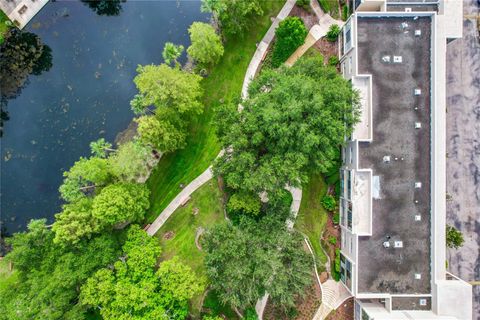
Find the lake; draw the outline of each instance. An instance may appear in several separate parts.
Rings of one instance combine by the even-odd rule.
[[[55,213],[60,211],[61,202],[59,198],[58,188],[62,181],[62,173],[82,156],[89,156],[89,143],[102,137],[112,143],[118,133],[127,128],[133,117],[129,104],[136,91],[133,81],[138,64],[158,64],[162,62],[161,54],[165,42],[169,41],[186,46],[190,45],[187,30],[193,21],[208,21],[209,15],[200,12],[200,1],[129,1],[121,3],[122,9],[118,16],[98,15],[84,3],[75,1],[60,1],[48,3],[29,24],[24,30],[37,34],[52,51],[53,65],[49,71],[37,76],[29,76],[29,82],[15,99],[9,100],[7,107],[10,119],[5,122],[3,136],[0,140],[1,146],[1,218],[2,228],[7,234],[24,229],[29,220],[35,218],[47,218],[51,223]]]

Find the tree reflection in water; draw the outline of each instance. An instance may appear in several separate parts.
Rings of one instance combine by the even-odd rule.
[[[118,15],[121,13],[122,9],[122,2],[126,2],[126,0],[81,0],[86,4],[94,11],[99,15],[114,16]]]

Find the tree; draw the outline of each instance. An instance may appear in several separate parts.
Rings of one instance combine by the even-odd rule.
[[[227,36],[240,35],[251,25],[252,18],[263,14],[262,8],[258,0],[202,0],[202,11],[207,12],[212,12],[213,16],[219,23],[223,34]]]
[[[151,148],[136,141],[131,141],[121,145],[116,153],[109,157],[112,173],[122,181],[127,182],[136,182],[139,178],[144,177],[149,173],[149,160],[153,158],[152,152]]]
[[[84,197],[88,194],[91,194],[112,181],[113,176],[109,165],[107,159],[93,157],[91,158],[81,158],[69,170],[63,174],[65,178],[59,189],[61,195],[63,199],[69,202],[76,201]]]
[[[261,209],[261,204],[260,197],[257,195],[240,192],[239,193],[235,193],[229,198],[227,206],[227,212],[235,214],[247,214],[253,216],[259,216]]]
[[[140,93],[143,105],[146,106],[154,105],[157,110],[162,109],[169,109],[175,111],[175,113],[182,114],[188,113],[193,114],[200,114],[203,108],[199,100],[202,95],[202,90],[200,86],[201,77],[197,75],[188,73],[176,68],[171,68],[164,64],[160,65],[153,65],[139,66],[137,69],[138,74],[135,78],[134,81]]]
[[[207,231],[203,237],[202,248],[206,251],[205,263],[207,274],[211,282],[211,287],[217,292],[222,303],[229,304],[234,308],[244,309],[248,307],[253,307],[258,299],[268,292],[273,302],[284,307],[293,306],[295,297],[303,292],[305,287],[311,282],[311,273],[312,269],[311,258],[302,248],[303,239],[300,235],[286,231],[285,222],[277,220],[273,221],[270,216],[257,222],[250,220],[244,219],[238,227],[228,223],[218,225]]]
[[[94,157],[104,158],[107,156],[107,152],[115,152],[116,150],[112,148],[112,144],[106,141],[105,141],[104,137],[92,142],[91,141],[90,146],[91,152]]]
[[[0,288],[0,303],[2,307],[0,319],[43,319],[47,320],[66,319],[85,319],[87,308],[78,304],[79,288],[95,271],[112,263],[120,253],[115,234],[105,234],[88,240],[84,240],[73,246],[61,246],[53,242],[54,233],[47,228],[44,220],[33,220],[28,226],[28,231],[15,234],[7,240],[12,245],[13,249],[4,259],[13,263],[14,273],[8,283],[2,281]]]
[[[187,49],[187,53],[199,64],[202,66],[211,66],[217,63],[219,59],[223,56],[224,50],[220,37],[216,33],[214,28],[209,24],[201,22],[194,22],[188,30],[191,41],[191,46]]]
[[[52,226],[52,230],[55,234],[54,243],[66,244],[70,243],[75,244],[79,242],[82,238],[90,238],[94,233],[98,233],[101,229],[99,222],[92,216],[92,199],[84,198],[73,203],[64,205],[62,208],[62,212],[55,215],[55,221]]]
[[[463,234],[453,226],[447,225],[446,228],[446,243],[448,248],[452,248],[457,249],[464,245],[464,241]]]
[[[341,31],[340,27],[336,24],[332,24],[334,25],[331,25],[326,35],[327,40],[331,42],[335,42],[337,39]]]
[[[162,54],[164,61],[167,65],[171,65],[173,61],[174,65],[178,65],[177,59],[178,60],[184,50],[184,46],[180,45],[176,45],[170,42],[166,42],[164,46],[164,48]]]
[[[145,212],[149,207],[149,189],[144,185],[129,183],[116,183],[106,187],[93,199],[92,208],[92,216],[99,221],[99,224],[104,227],[127,223],[141,220],[144,216]]]
[[[278,27],[275,32],[276,40],[274,44],[273,53],[272,64],[274,67],[278,67],[288,59],[295,51],[299,47],[304,43],[308,32],[303,22],[300,18],[296,17],[288,17],[280,22]]]
[[[166,153],[171,152],[184,147],[186,143],[186,134],[184,129],[173,125],[168,121],[164,120],[160,120],[156,117],[150,116],[142,116],[135,121],[138,123],[137,133],[138,131],[138,139],[142,144],[150,146],[155,149]]]
[[[359,106],[358,93],[352,89],[351,84],[340,76],[333,67],[324,66],[321,58],[301,58],[292,68],[283,67],[277,70],[269,70],[262,72],[259,77],[250,84],[249,98],[242,102],[244,108],[241,113],[236,112],[237,105],[224,105],[216,114],[217,131],[221,144],[228,151],[214,162],[214,172],[218,175],[222,175],[227,186],[233,189],[256,194],[265,191],[270,199],[275,198],[285,185],[298,186],[307,181],[307,172],[312,169],[317,172],[325,172],[334,165],[338,148],[344,143],[344,137],[352,133],[354,124],[359,120]]]
[[[104,268],[95,273],[81,289],[81,304],[98,308],[103,319],[184,319],[188,313],[188,300],[203,289],[199,282],[190,269],[182,264],[178,260],[162,262],[158,271],[154,270],[161,250],[158,241],[139,228],[136,224],[129,229],[126,242],[123,247],[123,257],[114,264],[113,268]]]

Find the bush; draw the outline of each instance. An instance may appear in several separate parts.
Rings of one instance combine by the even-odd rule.
[[[333,216],[333,223],[338,225],[340,221],[340,217],[339,213],[335,213]]]
[[[331,236],[328,238],[328,242],[333,245],[336,245],[337,241],[337,238],[333,236]]]
[[[340,265],[340,249],[336,249],[335,252],[334,268],[333,269],[332,276],[336,282],[340,280],[340,274],[341,270]]]
[[[337,39],[341,31],[340,27],[336,24],[334,24],[330,26],[329,30],[326,35],[327,40],[331,42],[335,42]]]
[[[247,320],[258,320],[258,317],[256,312],[254,308],[248,308],[245,310],[244,319]]]
[[[336,205],[336,201],[334,197],[330,195],[325,195],[322,200],[322,204],[325,209],[329,211],[333,211],[334,210]]]
[[[334,68],[337,64],[338,66],[339,60],[338,56],[331,56],[328,61],[328,63],[330,66],[334,66]],[[339,175],[338,173],[337,175]]]
[[[345,21],[348,19],[349,15],[349,11],[348,6],[345,5],[342,9],[342,20]]]
[[[273,50],[272,65],[274,67],[279,67],[283,63],[294,53],[297,48],[303,44],[308,33],[308,32],[303,22],[300,18],[296,17],[288,17],[280,23],[275,33],[276,37]]]
[[[463,234],[453,226],[448,226],[447,224],[446,231],[446,241],[447,247],[457,249],[461,247],[463,245],[464,241]]]
[[[318,0],[318,2],[320,6],[325,13],[329,13],[330,11],[330,5],[327,0]]]
[[[306,10],[310,10],[310,1],[308,0],[297,0],[296,3],[297,6],[301,7]]]

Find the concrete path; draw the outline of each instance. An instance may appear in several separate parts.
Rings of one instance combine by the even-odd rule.
[[[288,17],[296,2],[296,0],[287,0],[285,4],[277,16],[273,21],[270,27],[267,32],[258,45],[253,57],[247,69],[244,80],[242,88],[242,98],[246,98],[248,95],[248,87],[250,83],[253,79],[257,73],[260,65],[263,60],[272,41],[275,35],[275,31],[281,21]]]
[[[480,145],[480,123],[479,119],[480,109],[480,41],[477,23],[473,17],[480,12],[480,4],[475,0],[463,1],[464,15],[463,34],[463,38],[452,41],[447,46],[447,83],[446,87],[447,105],[446,123],[447,127],[447,192],[450,197],[447,203],[447,223],[453,225],[463,233],[465,241],[464,245],[459,249],[447,249],[448,270],[466,281],[480,280],[480,159],[479,155]],[[473,288],[473,312],[475,320],[480,319],[480,286],[476,284]]]
[[[151,237],[158,231],[165,222],[185,200],[195,191],[200,187],[207,182],[213,177],[213,173],[210,167],[206,170],[183,189],[173,200],[148,228],[147,232]]]

